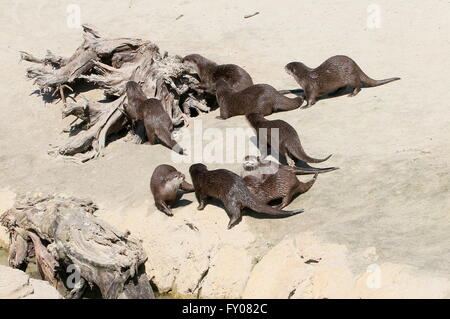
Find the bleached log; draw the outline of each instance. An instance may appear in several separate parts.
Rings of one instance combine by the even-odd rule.
[[[97,207],[92,201],[66,197],[37,195],[35,196],[25,196],[19,199],[12,208],[3,213],[0,218],[0,223],[7,228],[10,234],[10,241],[9,262],[11,267],[17,268],[27,263],[32,251],[36,258],[37,264],[42,276],[54,286],[63,285],[71,290],[68,296],[79,298],[87,285],[96,285],[104,298],[155,298],[145,271],[145,263],[147,257],[139,241],[130,236],[129,232],[120,232],[94,216]],[[77,268],[79,279],[73,287],[69,286],[68,276],[73,273]]]
[[[148,98],[156,97],[160,100],[175,126],[187,125],[192,108],[199,113],[209,111],[204,92],[198,88],[198,80],[190,74],[179,56],[171,56],[166,53],[160,54],[158,46],[150,41],[130,38],[120,38],[112,39],[101,37],[98,32],[88,25],[83,25],[83,42],[69,58],[57,56],[49,51],[43,59],[21,51],[21,59],[40,65],[27,69],[27,77],[34,80],[41,92],[59,94],[63,102],[62,117],[74,116],[75,120],[67,131],[74,132],[73,128],[77,128],[78,134],[70,137],[67,143],[49,151],[50,154],[70,156],[77,162],[83,162],[99,156],[106,145],[107,137],[124,128],[132,127],[129,122],[125,110],[126,101],[125,84],[131,80],[139,83]],[[90,83],[103,90],[104,94],[112,102],[102,103],[86,100],[73,103],[65,103],[66,88],[76,96],[76,81],[84,81]],[[143,142],[143,137],[136,140]]]

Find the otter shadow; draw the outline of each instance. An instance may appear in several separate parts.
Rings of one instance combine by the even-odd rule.
[[[176,202],[177,203],[173,205],[170,207],[174,209],[184,207],[189,205],[193,202],[191,200],[185,199],[180,199]],[[180,193],[180,197],[184,194],[183,192],[181,195]]]
[[[335,90],[321,95],[316,98],[316,101],[325,100],[333,98],[341,97],[342,96],[351,94],[353,92],[353,88],[352,88],[348,86],[346,87],[340,88]],[[360,87],[363,88],[363,86]]]
[[[278,219],[282,218],[291,217],[292,216],[280,216],[272,215],[261,213],[256,212],[248,208],[245,208],[241,217],[234,223],[232,228],[236,226],[241,223],[243,215],[244,216],[248,216],[259,219]],[[221,201],[217,199],[213,198],[211,198],[207,200],[207,206],[211,205],[220,208],[224,210],[222,211],[226,214],[225,208]]]
[[[253,218],[260,219],[282,219],[291,217],[296,215],[287,216],[285,215],[278,215],[280,216],[275,215],[271,215],[267,214],[259,213],[249,209],[245,209],[246,216],[249,216]],[[283,210],[289,211],[289,209],[284,208]],[[301,213],[295,214],[298,215],[299,215],[303,213],[302,211]],[[278,202],[278,200],[277,200],[273,202]],[[281,203],[281,199],[280,202],[278,203]]]
[[[208,199],[207,200],[207,205],[210,205],[215,206],[224,210],[225,213],[225,207],[222,202],[218,199],[214,198],[210,198]]]
[[[330,92],[323,94],[317,98],[317,102],[319,100],[324,100],[328,99],[342,96],[350,94],[354,91],[353,90],[351,87],[347,86],[346,87],[340,88]]]
[[[279,90],[278,92],[281,94],[285,95],[290,94],[296,95],[298,97],[305,97],[305,94],[303,89],[299,88],[297,89]]]
[[[349,87],[351,86],[345,86],[347,87],[340,88],[321,95],[316,98],[316,101],[329,99],[338,97],[350,94],[353,92],[353,88]],[[306,98],[304,90],[299,88],[300,89],[284,90],[280,90],[279,92],[284,95],[291,94],[295,95],[298,97],[300,96]],[[365,88],[369,87],[362,83],[361,88]]]
[[[86,126],[88,123],[84,120],[70,126],[68,132],[70,137],[74,136],[83,131],[86,131]],[[124,133],[120,131],[119,132],[112,134],[109,135],[107,140],[107,144],[108,144],[113,141],[126,135],[127,134],[122,134]],[[110,103],[114,101],[116,99],[114,98],[104,98],[104,99],[97,101],[97,103],[104,104]],[[76,99],[75,101],[74,99],[75,103],[77,103]],[[66,98],[67,100],[67,95]],[[126,133],[127,129],[125,132]]]
[[[38,89],[34,90],[28,95],[30,96],[35,95],[42,98],[43,102],[47,104],[52,104],[56,101],[58,101],[54,104],[57,104],[62,101],[60,101],[59,93],[54,93],[53,91],[49,92],[42,92]],[[66,100],[68,97],[69,96],[66,96]]]
[[[99,89],[96,85],[77,79],[71,84],[72,91],[64,87],[64,92],[66,100],[71,100],[74,102],[76,102],[75,98],[79,96],[82,93],[94,90]],[[55,101],[59,101],[56,103],[59,103],[60,98],[59,91],[42,92],[38,89],[31,91],[30,96],[35,95],[40,96],[45,103],[51,104]]]

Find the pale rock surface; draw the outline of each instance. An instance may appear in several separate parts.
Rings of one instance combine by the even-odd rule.
[[[0,189],[0,215],[5,211],[13,206],[14,200],[16,196],[16,194],[10,190],[6,188],[2,188],[4,189]],[[6,230],[7,229],[2,226],[0,226],[0,248],[3,247],[7,247],[7,246],[9,242],[9,238],[8,234]]]
[[[255,266],[250,276],[243,294],[243,298],[288,298],[298,287],[303,291],[307,292],[311,290],[312,286],[303,279],[310,277],[312,271],[312,267],[305,264],[303,260],[298,255],[293,241],[289,239],[281,242],[269,251]]]
[[[406,298],[413,299],[436,298],[450,298],[450,282],[447,278],[433,277],[426,274],[420,274],[412,267],[404,265],[389,263],[384,263],[380,265],[375,265],[368,271],[360,275],[356,278],[356,284],[355,289],[358,293],[358,297],[363,298]]]
[[[304,233],[293,237],[286,238],[266,254],[254,268],[247,283],[243,298],[448,298],[450,294],[450,284],[447,278],[433,277],[419,272],[411,266],[390,263],[374,264],[368,265],[366,272],[358,274],[352,272],[346,246],[324,243],[311,233]],[[372,260],[375,259],[375,250],[372,246],[367,251]]]
[[[211,259],[209,270],[205,278],[202,283],[200,297],[207,297],[214,296],[218,298],[237,298],[241,297],[247,280],[253,267],[253,259],[246,250],[239,246],[227,245],[222,245],[217,248],[215,255]]]
[[[33,288],[33,293],[25,297],[27,299],[60,299],[62,298],[58,291],[47,282],[46,281],[30,278],[30,283]]]
[[[181,207],[174,211],[174,217],[168,217],[155,209],[151,202],[145,207],[129,208],[129,213],[119,213],[112,211],[100,211],[98,215],[113,225],[122,229],[129,229],[133,235],[141,239],[145,250],[149,258],[146,264],[146,270],[149,278],[158,289],[160,293],[172,293],[180,297],[214,297],[219,296],[240,297],[251,270],[253,261],[247,250],[254,241],[254,235],[247,229],[245,216],[239,226],[229,230],[225,229],[229,219],[223,209],[210,205],[207,213],[203,211],[196,211],[194,206]],[[233,273],[235,262],[242,267],[239,273]]]
[[[57,290],[45,281],[30,278],[29,275],[22,271],[5,266],[0,265],[0,299],[18,299],[22,298],[31,299],[60,299],[61,297]]]
[[[268,252],[254,268],[247,283],[243,296],[245,298],[319,298],[344,296],[349,293],[343,288],[341,284],[351,278],[351,274],[345,262],[346,247],[333,244],[322,244],[312,233],[303,233],[293,238],[288,236]]]

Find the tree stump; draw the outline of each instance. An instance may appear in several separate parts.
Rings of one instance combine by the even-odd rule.
[[[83,162],[98,157],[105,146],[108,136],[124,129],[130,130],[130,125],[123,107],[127,102],[125,90],[126,83],[131,80],[140,84],[148,98],[154,97],[159,98],[175,126],[186,125],[193,109],[198,114],[211,110],[206,102],[207,96],[198,86],[198,78],[190,74],[179,56],[170,56],[166,53],[160,54],[158,46],[150,41],[130,38],[119,38],[111,39],[102,37],[91,26],[83,25],[83,42],[69,58],[54,55],[50,50],[44,58],[38,58],[26,52],[21,52],[21,59],[39,65],[27,69],[27,77],[34,80],[41,94],[59,95],[64,104],[61,117],[74,116],[75,120],[67,131],[74,133],[67,143],[49,152],[58,155],[71,156],[76,162]],[[79,81],[90,83],[96,88],[101,89],[109,102],[107,103],[85,100],[80,103],[66,103],[66,91],[72,92],[77,97],[77,85]],[[144,137],[137,140],[142,143]]]
[[[147,257],[139,241],[131,237],[129,232],[122,233],[94,216],[97,207],[92,201],[56,196],[38,196],[25,196],[16,201],[13,207],[4,213],[0,218],[0,223],[8,229],[10,236],[9,263],[11,267],[25,270],[30,257],[35,256],[37,265],[42,277],[54,286],[63,285],[70,290],[68,297],[73,298],[81,298],[87,285],[96,285],[99,289],[103,298],[155,298],[145,271],[145,264]],[[73,280],[74,284],[70,285]]]

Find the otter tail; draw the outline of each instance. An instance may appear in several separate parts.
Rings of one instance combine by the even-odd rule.
[[[324,173],[333,171],[339,169],[339,167],[316,168],[314,167],[303,167],[291,166],[287,166],[287,169],[297,175],[306,175],[319,173]]]
[[[305,183],[301,182],[297,188],[297,192],[300,194],[302,194],[306,192],[313,186],[317,179],[318,173],[315,173],[314,177],[312,179]]]
[[[325,158],[321,159],[319,159],[313,158],[307,155],[302,146],[298,137],[297,135],[296,141],[297,142],[295,142],[291,144],[288,143],[287,148],[290,154],[296,158],[308,163],[320,163],[325,161],[329,159],[332,155],[333,154],[331,154]]]
[[[247,207],[258,213],[262,213],[270,215],[281,216],[290,216],[298,214],[303,212],[304,210],[303,209],[299,209],[290,211],[286,211],[275,208],[258,201],[255,199],[251,201],[251,202]]]
[[[289,98],[284,96],[280,96],[280,98],[277,102],[275,106],[275,111],[287,111],[296,109],[300,107],[303,103],[304,102],[304,98],[300,96],[298,97],[293,98]]]
[[[164,129],[156,129],[156,134],[159,139],[167,146],[169,147],[176,152],[180,154],[183,154],[183,149],[179,146],[175,140],[173,140],[168,130]]]
[[[369,87],[374,87],[389,83],[400,79],[399,77],[387,78],[388,79],[377,80],[373,79],[368,76],[360,69],[360,81],[367,85]]]
[[[286,90],[278,90],[279,93],[283,95],[291,94],[304,93],[304,90],[302,89],[293,89],[289,90],[290,89]]]

